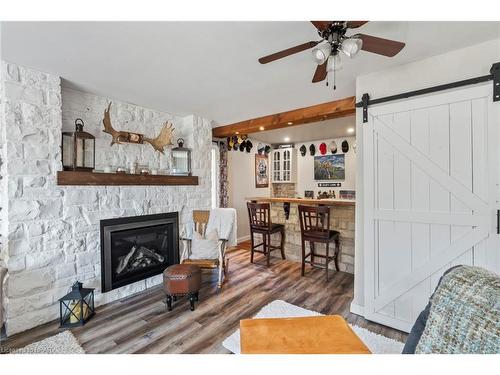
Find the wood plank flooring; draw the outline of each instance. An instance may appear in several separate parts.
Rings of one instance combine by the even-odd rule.
[[[224,339],[239,327],[239,319],[252,317],[264,306],[277,298],[299,306],[326,314],[341,314],[351,323],[368,329],[373,332],[401,341],[406,339],[405,333],[370,322],[349,312],[349,306],[353,296],[353,274],[332,271],[329,283],[325,279],[324,270],[307,267],[305,277],[300,277],[300,263],[273,258],[269,269],[265,265],[265,258],[261,255],[256,255],[254,264],[250,264],[250,253],[245,249],[249,244],[241,244],[239,249],[228,253],[229,263],[229,275],[221,291],[216,290],[216,272],[204,273],[200,299],[194,312],[189,311],[188,300],[182,299],[174,303],[173,311],[168,312],[163,301],[164,297],[161,287],[156,287],[124,299],[99,307],[96,316],[83,327],[71,329],[87,353],[229,353],[221,344]],[[2,342],[1,347],[18,348],[60,332],[56,321],[14,336]]]

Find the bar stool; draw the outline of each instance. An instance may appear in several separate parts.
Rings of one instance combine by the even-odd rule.
[[[263,253],[267,258],[267,266],[270,266],[270,255],[272,250],[281,250],[282,259],[286,259],[284,252],[285,232],[285,228],[283,224],[272,224],[270,217],[270,203],[261,203],[247,202],[250,226],[251,246],[251,263],[253,263],[254,256],[254,252]],[[271,235],[275,233],[281,233],[281,242],[279,247],[271,245]],[[263,242],[259,244],[255,244],[254,233],[261,234],[263,238]],[[262,245],[263,250],[255,250]]]
[[[301,233],[302,253],[301,276],[304,276],[305,268],[305,263],[309,263],[313,266],[317,265],[314,261],[316,257],[325,259],[326,278],[327,282],[329,278],[328,269],[328,263],[333,260],[337,271],[339,270],[338,263],[338,258],[340,247],[340,232],[329,229],[330,223],[330,208],[327,206],[309,206],[299,205],[298,208]],[[326,244],[326,251],[325,255],[315,253],[315,243],[317,242]],[[333,256],[329,256],[329,246],[331,242],[335,242],[335,250]],[[306,255],[305,248],[305,242],[309,240],[310,248],[310,252]],[[310,256],[310,261],[305,260]]]

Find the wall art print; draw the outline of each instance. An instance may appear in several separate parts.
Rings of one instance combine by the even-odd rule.
[[[268,159],[267,155],[255,154],[255,184],[256,188],[265,188],[269,187],[269,176]]]

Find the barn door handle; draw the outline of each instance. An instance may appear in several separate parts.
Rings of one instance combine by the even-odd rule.
[[[500,234],[500,209],[498,209],[497,212],[497,234]]]

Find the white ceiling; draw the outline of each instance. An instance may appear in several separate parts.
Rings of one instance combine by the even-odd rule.
[[[344,68],[337,76],[337,88],[336,92],[322,83],[312,85],[311,80],[315,66],[308,51],[265,65],[256,62],[259,57],[306,41],[318,39],[315,29],[308,21],[292,22],[2,22],[2,59],[62,76],[64,85],[140,105],[181,115],[194,113],[215,121],[219,125],[325,102],[354,95],[356,76],[427,57],[500,37],[500,22],[371,22],[356,30],[361,32],[402,41],[408,45],[393,59],[362,51],[353,61],[345,61]]]
[[[351,116],[312,123],[265,131],[250,134],[249,136],[254,139],[263,142],[272,144],[285,143],[297,143],[344,137],[355,135],[355,128],[356,127],[355,116]],[[349,127],[350,128],[354,129],[353,133],[348,132]],[[285,138],[289,138],[288,142]]]

